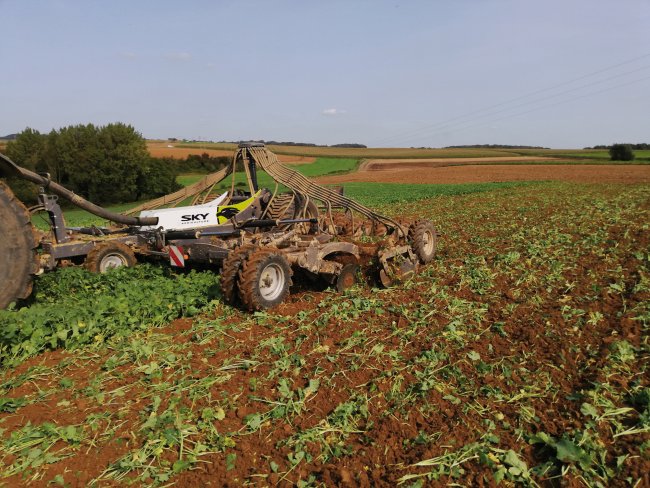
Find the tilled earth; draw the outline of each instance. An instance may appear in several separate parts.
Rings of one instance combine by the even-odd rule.
[[[486,159],[484,163],[461,162],[461,159],[451,159],[441,162],[414,161],[406,162],[390,162],[386,160],[380,163],[362,165],[358,171],[350,174],[319,177],[318,182],[325,184],[341,184],[353,182],[409,183],[450,184],[517,181],[562,181],[578,183],[650,183],[650,165],[595,164],[489,164],[495,159]]]
[[[124,485],[225,486],[402,486],[520,484],[534,486],[650,486],[650,392],[648,328],[650,320],[650,186],[548,184],[419,202],[391,210],[403,216],[432,218],[441,233],[436,260],[396,289],[381,290],[364,283],[340,296],[331,291],[296,290],[288,302],[268,313],[247,314],[216,301],[200,318],[178,320],[164,327],[96,347],[44,353],[1,375],[0,430],[3,446],[0,466],[7,486],[120,486]]]

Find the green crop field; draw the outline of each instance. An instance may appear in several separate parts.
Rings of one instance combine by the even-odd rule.
[[[428,486],[645,486],[650,468],[650,191],[649,185],[594,185],[555,183],[467,185],[350,185],[349,194],[396,218],[431,218],[440,232],[436,258],[403,284],[385,290],[366,280],[342,294],[305,284],[294,290],[288,302],[271,311],[249,314],[222,302],[218,275],[207,269],[181,273],[151,263],[94,276],[77,267],[37,276],[33,300],[22,308],[0,312],[0,476],[7,486],[204,486],[212,484],[319,487],[342,485],[423,487]]]

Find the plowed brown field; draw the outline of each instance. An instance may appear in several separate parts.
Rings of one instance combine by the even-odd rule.
[[[440,184],[521,181],[564,181],[582,183],[650,183],[650,165],[592,165],[582,164],[578,165],[542,164],[483,164],[454,162],[455,160],[442,161],[374,162],[361,166],[358,172],[349,174],[320,177],[318,182],[328,184],[342,184],[348,182],[367,182]]]

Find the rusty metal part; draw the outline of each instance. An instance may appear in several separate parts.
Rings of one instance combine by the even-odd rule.
[[[384,248],[378,252],[378,256],[381,267],[379,274],[383,287],[389,287],[410,277],[417,269],[417,258],[412,251],[410,246],[406,245]]]
[[[333,242],[322,244],[315,238],[306,247],[300,248],[287,252],[287,258],[289,262],[316,274],[325,274],[338,275],[344,264],[326,259],[331,255],[344,254],[353,255],[357,260],[359,257],[359,250],[357,246],[351,243],[345,242]]]

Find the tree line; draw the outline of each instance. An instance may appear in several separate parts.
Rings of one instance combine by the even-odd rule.
[[[145,139],[132,126],[121,123],[113,123],[103,126],[90,124],[69,126],[43,134],[28,127],[6,146],[6,154],[17,164],[37,173],[48,173],[52,179],[92,202],[103,205],[151,199],[179,189],[176,177],[180,171],[177,161],[159,160],[151,157],[148,152]],[[37,190],[32,183],[10,179],[9,184],[20,199],[27,203],[35,203]]]
[[[637,143],[633,144],[631,143],[627,143],[623,145],[628,145],[633,150],[650,150],[650,143]],[[592,147],[587,147],[583,149],[591,149],[608,150],[614,145],[596,145]],[[614,144],[617,145],[622,145],[620,144]]]

